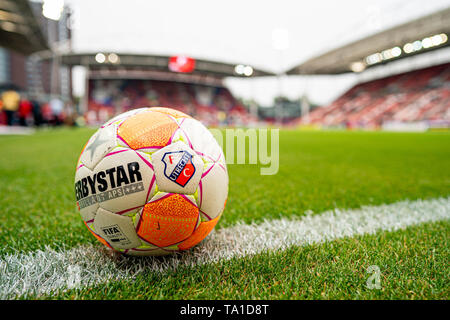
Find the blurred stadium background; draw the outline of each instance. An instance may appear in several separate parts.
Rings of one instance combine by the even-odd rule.
[[[97,125],[122,112],[145,106],[170,106],[192,115],[209,126],[241,126],[248,127],[274,125],[294,127],[324,128],[371,129],[422,131],[432,129],[448,129],[450,125],[450,53],[449,49],[450,19],[450,7],[390,28],[322,53],[289,69],[277,73],[240,62],[234,63],[201,59],[193,56],[148,54],[128,52],[80,52],[72,50],[73,12],[70,6],[61,1],[0,0],[0,84],[1,104],[0,123],[3,132],[12,132],[5,125],[21,126],[60,125]],[[294,101],[280,94],[269,106],[237,96],[225,84],[228,78],[251,79],[274,76],[282,86],[283,79],[298,76],[331,75],[338,77],[343,74],[354,74],[357,80],[340,96],[329,104],[320,105],[309,98],[307,92]],[[85,69],[84,94],[78,97],[73,94],[73,69],[81,66]],[[278,47],[283,48],[283,35],[281,31]]]
[[[445,299],[449,298],[450,179],[450,0],[379,0],[251,1],[229,0],[225,2],[197,1],[89,0],[0,0],[0,151],[0,243],[0,299]],[[79,153],[100,124],[119,113],[145,106],[169,106],[187,113],[211,127],[279,127],[287,130],[271,131],[270,158],[262,143],[269,142],[259,134],[258,163],[239,164],[240,147],[231,153],[229,192],[225,213],[209,240],[191,251],[163,260],[114,260],[87,231],[76,207],[72,182]],[[374,266],[380,269],[381,288],[368,286]],[[275,175],[262,175],[262,170],[275,163],[278,170]],[[81,275],[79,287],[73,282]],[[384,131],[421,131],[403,133]]]

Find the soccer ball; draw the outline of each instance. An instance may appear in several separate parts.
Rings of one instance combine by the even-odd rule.
[[[163,255],[191,248],[204,239],[213,229],[220,218],[226,203],[228,192],[228,175],[223,151],[209,130],[198,121],[183,113],[174,109],[157,107],[136,109],[122,114],[105,123],[89,140],[82,151],[77,164],[75,178],[75,192],[79,211],[89,231],[103,244],[119,252],[130,255]]]

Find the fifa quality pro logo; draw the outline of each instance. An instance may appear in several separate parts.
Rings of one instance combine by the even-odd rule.
[[[139,162],[131,162],[124,166],[121,165],[97,172],[94,174],[83,178],[75,182],[75,191],[78,205],[80,209],[102,202],[107,201],[133,193],[139,192],[145,190],[142,180],[142,175],[139,169]]]
[[[183,151],[179,151],[169,152],[165,153],[161,159],[165,166],[164,171],[164,175],[170,180],[174,182],[182,187],[185,187],[195,173],[196,169],[192,162],[193,155],[186,151],[182,150]]]

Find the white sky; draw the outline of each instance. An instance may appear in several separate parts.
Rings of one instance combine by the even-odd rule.
[[[291,1],[283,0],[272,1],[240,0],[215,1],[199,0],[185,1],[107,0],[65,0],[74,11],[75,27],[73,34],[73,49],[78,52],[95,51],[159,54],[186,54],[194,57],[234,63],[244,63],[275,72],[289,68],[328,50],[384,29],[450,6],[450,0],[338,0]],[[328,103],[357,80],[353,75],[333,77],[291,77],[283,79],[281,87],[274,78],[250,80],[227,79],[226,83],[235,95],[246,98],[255,98],[260,104],[269,105],[280,90],[291,98],[297,98],[306,92],[313,102]],[[289,38],[289,48],[282,52],[273,48],[272,31],[279,28],[287,30]],[[76,69],[74,77],[74,89],[76,94],[80,94],[84,85],[82,72]]]

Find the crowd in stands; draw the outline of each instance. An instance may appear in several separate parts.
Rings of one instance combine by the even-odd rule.
[[[301,124],[314,124],[332,127],[363,128],[376,128],[389,121],[407,122],[428,121],[446,121],[450,123],[450,63],[423,69],[417,70],[363,83],[356,85],[327,107],[318,108],[301,119]]]
[[[257,118],[252,117],[247,111],[232,95],[229,90],[224,87],[207,86],[189,83],[149,80],[90,80],[89,85],[89,94],[87,123],[92,124],[102,123],[117,114],[136,108],[157,106],[170,107],[186,113],[192,116],[208,126],[217,126],[221,125],[236,126],[247,125],[257,122]]]
[[[3,91],[0,95],[0,125],[15,126],[40,126],[44,125],[57,126],[63,124],[72,124],[71,117],[72,119],[73,109],[70,104],[66,104],[57,97],[53,98],[48,102],[42,103],[36,99],[28,97],[26,93],[20,93],[15,90],[9,89]]]

